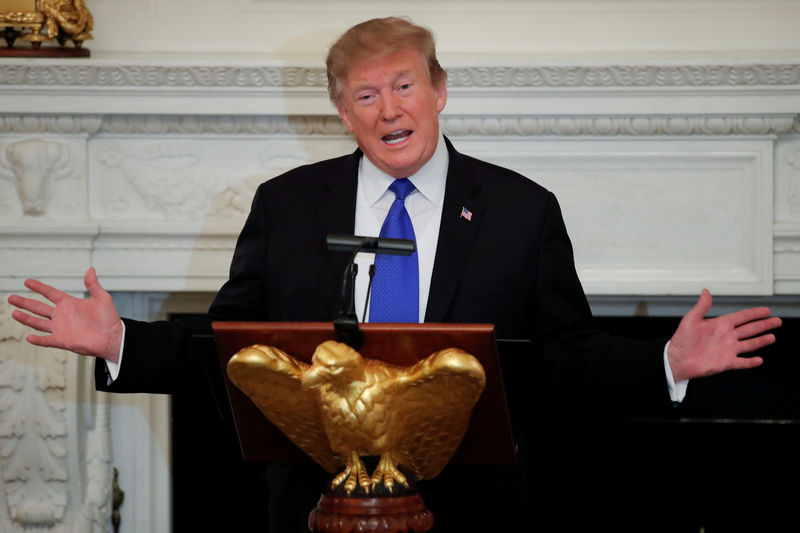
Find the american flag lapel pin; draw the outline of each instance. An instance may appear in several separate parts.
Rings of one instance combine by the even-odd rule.
[[[460,217],[466,219],[467,221],[471,221],[472,216],[472,212],[465,207],[462,206]]]

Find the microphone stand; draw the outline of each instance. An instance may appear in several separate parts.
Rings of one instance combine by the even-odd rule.
[[[398,255],[411,255],[415,250],[415,243],[411,240],[352,236],[337,234],[329,234],[326,239],[327,246],[329,251],[351,252],[350,260],[345,268],[342,285],[341,308],[333,323],[337,336],[337,340],[346,344],[357,350],[363,345],[363,335],[358,326],[358,320],[355,310],[355,280],[358,270],[355,260],[358,253],[362,252]],[[371,278],[374,273],[374,268],[370,268]]]
[[[337,335],[337,340],[350,346],[356,350],[359,350],[363,344],[363,335],[359,328],[357,316],[355,310],[355,280],[358,270],[358,266],[355,262],[356,255],[364,248],[359,245],[353,251],[349,262],[345,269],[341,295],[342,306],[337,317],[332,321]]]

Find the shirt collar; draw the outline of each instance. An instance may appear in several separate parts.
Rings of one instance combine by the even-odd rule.
[[[434,204],[440,203],[444,195],[446,178],[449,162],[449,154],[442,134],[440,133],[439,140],[435,151],[431,158],[419,171],[408,178],[414,185],[421,195]],[[367,158],[362,156],[360,164],[358,183],[359,194],[363,194],[362,198],[371,206],[375,205],[387,191],[389,187],[395,178],[379,169]]]

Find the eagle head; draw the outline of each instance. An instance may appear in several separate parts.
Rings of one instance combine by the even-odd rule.
[[[302,378],[302,389],[307,390],[317,388],[326,384],[345,384],[362,379],[364,362],[360,354],[346,344],[333,341],[326,341],[318,346],[312,357],[312,365]]]

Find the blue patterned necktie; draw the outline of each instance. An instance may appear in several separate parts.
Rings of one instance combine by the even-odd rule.
[[[373,282],[370,309],[370,322],[418,322],[419,310],[419,279],[417,251],[408,256],[377,254],[375,258],[375,276]],[[395,179],[389,188],[396,196],[385,219],[379,237],[416,240],[411,220],[404,204],[405,198],[416,189],[407,178]]]

